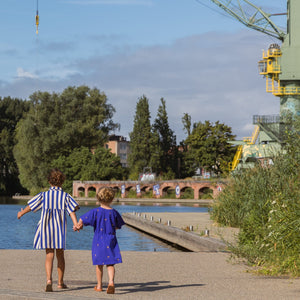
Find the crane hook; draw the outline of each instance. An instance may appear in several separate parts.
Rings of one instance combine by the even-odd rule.
[[[38,34],[39,19],[38,6],[38,0],[37,1],[37,9],[35,18],[36,28],[36,34]]]
[[[37,14],[35,18],[36,22],[36,34],[38,34],[39,18],[38,12],[37,10]]]

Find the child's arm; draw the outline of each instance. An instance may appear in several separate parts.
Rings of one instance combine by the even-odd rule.
[[[17,217],[19,219],[25,214],[31,211],[31,209],[28,205],[24,208],[26,209],[21,208],[21,211],[18,212]]]
[[[71,211],[70,216],[74,226],[76,227],[78,222],[77,219],[77,217],[75,212],[76,211],[72,212]]]

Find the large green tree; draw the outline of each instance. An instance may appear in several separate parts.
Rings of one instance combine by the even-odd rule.
[[[149,106],[149,101],[144,94],[138,101],[136,107],[135,117],[134,118],[133,131],[129,134],[130,138],[130,145],[131,151],[128,158],[130,170],[130,179],[138,179],[139,173],[141,173],[145,167],[152,167],[153,161],[151,161],[152,150],[154,146],[153,142],[156,138],[157,141],[157,136],[154,137],[151,131],[150,115]]]
[[[198,168],[203,167],[213,172],[218,175],[226,171],[227,165],[233,158],[236,148],[227,142],[235,139],[235,135],[232,134],[232,128],[218,121],[214,124],[208,121],[203,122],[194,123],[192,132],[185,141],[188,150],[185,153],[185,167],[189,170],[189,174],[193,172]]]
[[[112,117],[115,110],[107,101],[106,95],[95,88],[91,89],[85,85],[78,87],[68,87],[61,94],[44,92],[37,92],[30,96],[31,108],[24,118],[18,123],[16,131],[16,137],[17,143],[14,149],[14,153],[20,172],[20,178],[22,185],[33,192],[48,185],[46,179],[46,174],[49,168],[52,167],[52,161],[61,156],[69,156],[74,150],[83,146],[90,149],[99,145],[103,146],[110,131],[117,128],[118,124],[113,123]]]
[[[166,109],[166,101],[161,97],[161,102],[157,112],[157,116],[152,127],[154,133],[158,134],[158,142],[157,147],[160,151],[159,152],[159,165],[155,168],[156,174],[161,174],[163,178],[170,179],[174,179],[177,172],[177,156],[176,137],[173,131],[169,126],[168,117]]]
[[[72,190],[72,184],[73,180],[81,180],[85,181],[94,180],[120,180],[125,179],[126,175],[126,169],[123,168],[120,162],[120,158],[106,149],[102,146],[98,146],[97,148],[92,150],[84,146],[79,148],[74,149],[69,156],[61,156],[57,159],[52,162],[53,166],[55,166],[63,170],[67,178],[64,184],[64,189],[69,192],[73,191]]]
[[[8,97],[2,99],[0,96],[0,169],[0,194],[10,195],[16,193],[22,193],[26,192],[21,186],[18,177],[19,173],[13,154],[13,149],[15,142],[15,129],[18,122],[22,117],[25,112],[29,110],[30,103],[20,99]]]

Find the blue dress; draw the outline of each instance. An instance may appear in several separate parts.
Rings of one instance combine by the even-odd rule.
[[[69,216],[70,213],[75,211],[79,208],[78,204],[69,194],[65,192],[59,187],[51,187],[48,191],[39,193],[27,202],[32,211],[36,212],[41,209],[41,217],[38,223],[34,239],[34,243],[33,247],[36,249],[44,249],[48,248],[57,249],[65,249],[66,245],[66,233],[67,227],[66,212]]]
[[[92,248],[92,255],[93,265],[112,265],[122,263],[122,259],[116,236],[116,229],[119,229],[125,224],[120,214],[114,209],[106,209],[99,207],[89,211],[80,217],[86,227],[89,225],[94,227],[94,234]]]

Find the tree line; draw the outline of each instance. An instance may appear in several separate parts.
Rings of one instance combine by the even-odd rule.
[[[84,86],[66,88],[62,93],[53,93],[37,91],[26,100],[8,97],[0,98],[0,195],[11,195],[17,193],[34,193],[48,186],[46,175],[50,168],[58,167],[65,173],[67,178],[64,187],[67,191],[72,191],[72,180],[136,180],[145,167],[149,167],[162,179],[186,178],[194,175],[197,168],[204,167],[219,176],[226,173],[226,164],[232,160],[235,151],[235,147],[226,142],[235,138],[230,127],[219,122],[214,124],[208,121],[192,123],[189,115],[185,113],[182,118],[183,129],[187,134],[187,138],[178,144],[174,132],[169,125],[165,99],[161,98],[156,117],[152,125],[149,107],[149,99],[144,95],[139,98],[136,104],[136,110],[133,119],[133,130],[129,133],[131,151],[128,158],[129,168],[123,168],[120,162],[120,158],[104,147],[111,133],[120,128],[120,124],[113,122],[113,116],[116,110],[108,101],[107,96],[98,89]]]

